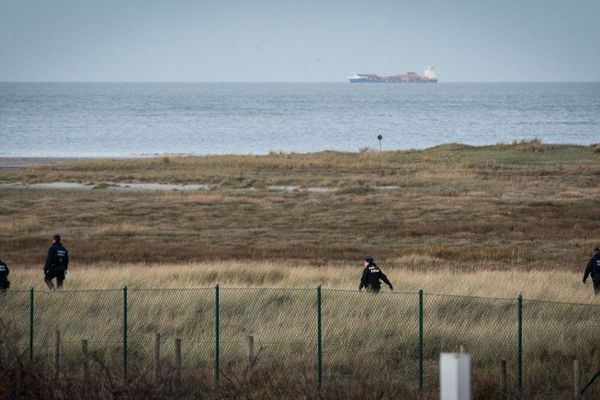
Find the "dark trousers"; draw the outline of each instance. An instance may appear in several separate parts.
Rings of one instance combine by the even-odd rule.
[[[367,291],[374,293],[378,293],[381,289],[381,285],[380,284],[376,285],[372,284],[367,288]]]
[[[600,293],[600,279],[593,279],[593,286],[595,295],[599,295]]]
[[[52,279],[56,278],[57,286],[58,289],[62,288],[64,280],[65,280],[65,272],[64,268],[51,268],[46,272],[44,281],[51,290],[55,289],[53,284]]]
[[[5,278],[1,279],[0,280],[0,294],[5,293],[10,286],[10,282]]]

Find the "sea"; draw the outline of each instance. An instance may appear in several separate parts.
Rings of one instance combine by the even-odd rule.
[[[273,83],[11,83],[0,83],[0,157],[124,157],[166,154],[263,154],[274,151],[303,153],[329,150],[354,152],[367,148],[390,150],[426,148],[446,143],[485,145],[538,138],[545,143],[567,143],[587,145],[600,142],[600,83],[445,83],[429,84]]]

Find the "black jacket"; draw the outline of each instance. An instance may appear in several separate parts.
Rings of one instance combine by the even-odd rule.
[[[370,288],[375,290],[379,290],[381,285],[380,280],[381,280],[385,283],[392,289],[393,287],[389,280],[379,267],[374,263],[370,263],[363,271],[361,281],[359,287],[359,291],[363,288]]]
[[[53,268],[67,270],[69,261],[68,252],[65,247],[63,247],[61,243],[54,243],[49,249],[44,268],[44,270],[46,273]]]
[[[586,267],[583,279],[584,284],[591,273],[592,281],[596,281],[600,280],[600,254],[597,254],[592,257],[588,263],[587,267]]]
[[[4,281],[8,279],[7,278],[10,272],[8,267],[6,263],[1,260],[0,261],[0,281]]]

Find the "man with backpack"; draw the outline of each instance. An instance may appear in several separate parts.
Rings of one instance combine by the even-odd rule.
[[[591,275],[595,294],[596,295],[600,294],[600,248],[596,247],[593,251],[593,257],[589,261],[585,270],[583,279],[583,283],[586,283],[587,278]]]
[[[363,261],[364,268],[359,288],[359,292],[364,288],[371,292],[378,293],[381,288],[381,281],[382,281],[389,286],[390,290],[393,290],[393,286],[386,276],[382,271],[375,263],[373,257],[369,256],[364,256]]]
[[[44,268],[45,279],[44,280],[50,290],[60,290],[62,287],[68,267],[69,260],[68,256],[68,252],[61,242],[61,237],[58,233],[53,236],[52,246],[49,249]],[[57,285],[55,289],[52,279],[56,278]]]

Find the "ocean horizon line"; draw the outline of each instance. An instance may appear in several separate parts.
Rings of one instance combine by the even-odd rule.
[[[351,83],[346,80],[324,81],[191,81],[176,81],[162,80],[152,81],[108,80],[104,81],[88,80],[0,80],[0,84],[37,84],[41,83],[56,84],[332,84],[336,83],[341,84]],[[583,80],[571,81],[533,81],[529,80],[517,81],[450,81],[442,80],[435,83],[438,84],[598,84],[600,81],[591,80],[587,81]],[[417,82],[403,82],[401,83],[413,84]]]

